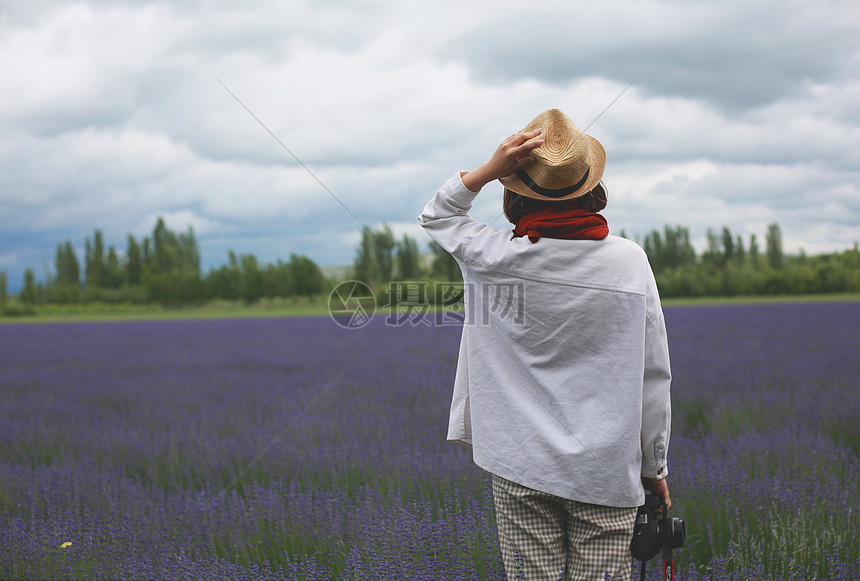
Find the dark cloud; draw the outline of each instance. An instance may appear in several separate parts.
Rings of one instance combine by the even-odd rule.
[[[623,85],[633,82],[651,95],[674,96],[698,99],[723,109],[728,115],[740,114],[805,90],[810,83],[826,83],[843,79],[848,72],[858,72],[857,56],[860,52],[860,9],[847,3],[825,2],[798,7],[770,3],[728,2],[708,8],[690,3],[643,3],[611,2],[596,14],[585,11],[576,3],[532,23],[521,14],[489,14],[482,24],[439,48],[443,58],[464,61],[482,82],[506,85],[526,77],[560,85],[586,76],[609,78]]]

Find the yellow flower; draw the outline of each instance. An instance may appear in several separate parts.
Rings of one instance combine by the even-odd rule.
[[[60,545],[60,548],[67,548],[73,545],[72,544],[71,542],[65,542]]]

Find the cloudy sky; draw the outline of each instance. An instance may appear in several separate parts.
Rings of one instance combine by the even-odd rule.
[[[71,240],[82,262],[84,239],[100,228],[109,244],[124,252],[128,233],[142,239],[162,215],[173,230],[195,229],[205,269],[225,263],[228,250],[255,254],[262,263],[303,253],[322,265],[351,263],[362,223],[374,228],[384,223],[427,244],[415,219],[436,188],[457,171],[478,166],[506,138],[546,108],[559,107],[606,146],[610,202],[605,212],[613,232],[639,236],[670,223],[688,226],[700,249],[709,227],[762,238],[770,222],[782,225],[785,251],[815,253],[846,249],[860,239],[860,4],[852,0],[722,0],[718,2],[607,0],[600,2],[400,2],[393,0],[284,1],[4,0],[0,5],[0,265],[15,290],[28,266],[43,280],[59,241]],[[500,186],[494,184],[477,198],[472,215],[505,229]],[[298,164],[216,80],[216,75],[310,171]]]

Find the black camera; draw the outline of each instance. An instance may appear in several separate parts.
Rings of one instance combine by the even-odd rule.
[[[684,520],[676,518],[668,518],[665,505],[661,497],[646,490],[645,504],[638,509],[631,546],[631,550],[633,557],[644,562],[649,560],[662,551],[664,552],[664,561],[667,554],[671,560],[671,550],[685,545],[686,529]],[[662,515],[656,511],[662,507]]]

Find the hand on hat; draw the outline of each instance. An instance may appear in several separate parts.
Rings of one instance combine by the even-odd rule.
[[[510,175],[536,161],[529,153],[544,143],[544,140],[534,140],[541,132],[541,128],[528,132],[514,134],[501,143],[491,158],[475,170],[461,174],[464,185],[470,190],[476,192],[480,191],[484,185],[497,179]]]

